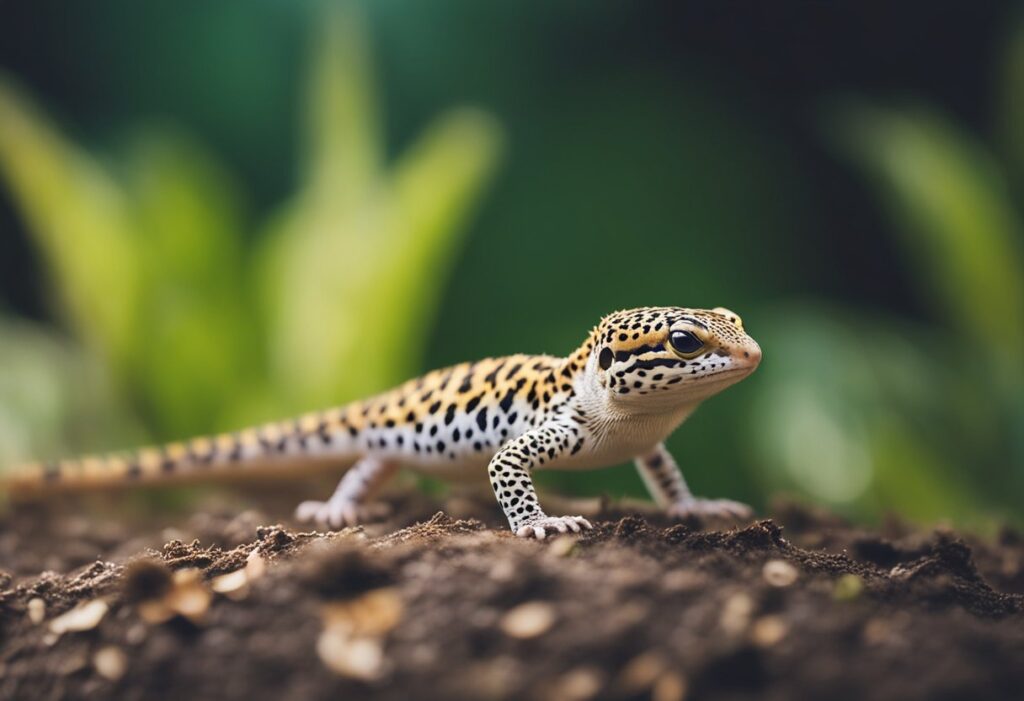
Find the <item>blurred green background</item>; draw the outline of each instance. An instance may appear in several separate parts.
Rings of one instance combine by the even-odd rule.
[[[866,521],[894,512],[917,521],[947,520],[984,529],[1003,519],[1024,523],[1024,92],[1024,14],[1012,3],[790,3],[558,2],[480,3],[473,0],[219,3],[39,0],[4,4],[0,33],[0,464],[206,433],[354,399],[434,366],[509,352],[568,353],[608,311],[641,305],[730,306],[766,351],[759,373],[702,408],[669,442],[695,491],[763,504],[784,491]],[[577,493],[642,494],[640,480],[627,465],[603,473],[544,476],[549,485]]]

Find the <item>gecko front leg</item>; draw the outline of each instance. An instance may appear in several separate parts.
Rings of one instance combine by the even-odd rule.
[[[382,513],[382,509],[367,503],[368,499],[394,474],[398,467],[398,463],[367,456],[355,464],[343,477],[331,497],[325,501],[305,501],[298,506],[295,513],[296,518],[301,521],[312,521],[318,524],[335,528],[356,525]]]
[[[735,501],[720,499],[703,499],[695,497],[690,491],[678,466],[663,444],[658,444],[653,450],[639,457],[635,461],[638,471],[654,500],[660,506],[671,516],[678,518],[697,516],[724,517],[742,519],[750,517],[753,512],[749,506]]]
[[[513,532],[519,537],[534,537],[542,541],[549,531],[566,532],[592,528],[591,523],[581,516],[551,517],[545,514],[539,504],[530,474],[532,470],[554,460],[560,455],[569,453],[578,439],[572,428],[556,423],[549,423],[527,431],[501,448],[490,461],[488,468],[490,483]]]

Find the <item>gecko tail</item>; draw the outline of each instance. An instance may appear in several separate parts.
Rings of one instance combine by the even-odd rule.
[[[260,476],[271,478],[311,474],[344,467],[355,460],[349,434],[332,430],[320,413],[293,421],[269,424],[232,433],[200,438],[124,453],[24,464],[0,476],[0,491],[13,501],[33,501],[58,493],[94,491],[156,484],[222,481]]]

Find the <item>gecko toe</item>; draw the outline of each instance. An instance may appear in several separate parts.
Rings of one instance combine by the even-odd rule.
[[[564,534],[570,531],[577,533],[584,528],[588,529],[592,527],[589,521],[579,516],[549,517],[545,516],[517,529],[516,535],[520,537],[533,537],[539,540],[544,540],[549,533],[554,532]]]
[[[324,505],[322,501],[311,501],[305,501],[299,504],[295,511],[295,519],[302,522],[309,522],[317,520],[317,516]]]

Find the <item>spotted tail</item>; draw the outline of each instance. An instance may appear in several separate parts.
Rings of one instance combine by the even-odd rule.
[[[355,430],[350,428],[346,417],[353,412],[352,406],[336,410],[308,414],[294,420],[267,424],[235,432],[143,449],[133,452],[29,464],[17,468],[0,478],[0,490],[16,500],[37,498],[50,493],[158,483],[229,479],[234,476],[293,474],[297,471],[312,472],[343,466],[355,459]]]

